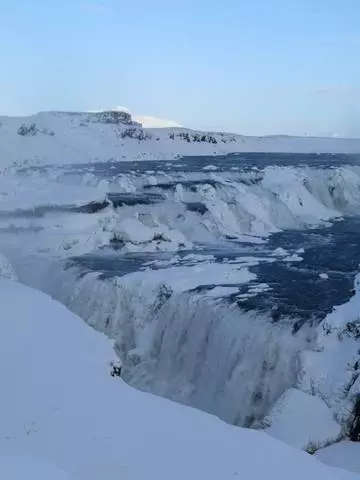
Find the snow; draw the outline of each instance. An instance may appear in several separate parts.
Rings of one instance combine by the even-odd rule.
[[[302,480],[306,478],[343,480],[359,478],[353,474],[323,465],[314,458],[258,432],[232,427],[209,415],[133,389],[120,380],[110,376],[110,362],[114,357],[111,342],[85,325],[80,319],[44,294],[7,280],[0,280],[0,299],[3,314],[0,326],[0,365],[2,385],[0,452],[0,471],[13,474],[13,479],[41,479],[64,480],[69,477],[60,471],[66,472],[75,480],[113,480],[121,478],[144,480],[151,478],[166,480],[200,479],[205,480],[232,479],[237,476],[257,480],[269,478]],[[9,460],[9,452],[13,452],[15,460]]]
[[[286,262],[300,262],[304,259],[303,258],[296,254],[294,254],[283,258],[283,261]]]
[[[275,404],[266,418],[264,422],[270,424],[266,431],[270,435],[295,447],[301,449],[312,447],[318,448],[327,443],[336,441],[339,437],[341,433],[341,427],[334,419],[331,411],[323,401],[318,397],[313,396],[294,388],[286,391]]]
[[[234,287],[220,287],[218,286],[206,292],[206,296],[209,297],[219,298],[224,297],[238,293],[238,288]]]
[[[360,274],[354,280],[355,294],[348,302],[334,308],[318,326],[315,342],[311,349],[307,348],[300,355],[300,369],[296,384],[297,390],[290,389],[277,401],[267,419],[267,423],[271,425],[267,432],[273,435],[301,448],[306,448],[309,443],[316,448],[324,446],[339,439],[340,425],[343,427],[341,433],[345,435],[348,431],[348,425],[352,418],[353,407],[360,392],[360,386],[359,367],[360,363],[359,342]],[[347,455],[351,456],[353,451],[359,451],[348,442],[342,442],[323,450],[319,454],[320,458],[331,463],[332,452],[334,452],[334,464],[342,464],[346,469],[346,461]],[[345,452],[349,447],[350,453]]]
[[[130,242],[125,248],[128,251],[139,251],[139,245],[145,244],[145,248],[142,248],[143,251],[155,251],[160,249],[165,250],[178,250],[180,244],[183,247],[191,248],[192,244],[188,242],[182,233],[176,230],[160,224],[153,227],[149,227],[145,225],[136,218],[125,218],[114,226],[114,231],[116,239],[123,242]]]
[[[286,257],[288,257],[288,253],[284,248],[280,247],[277,247],[272,253],[273,256]]]
[[[320,450],[315,453],[316,457],[325,464],[345,469],[350,471],[355,472],[360,474],[360,443],[347,441],[342,441]]]
[[[273,193],[290,211],[292,217],[301,219],[305,227],[319,223],[319,220],[327,220],[337,216],[336,210],[328,206],[325,195],[327,193],[320,190],[325,185],[317,185],[319,190],[317,195],[313,195],[311,191],[307,188],[308,178],[311,173],[306,169],[297,168],[291,169],[286,169],[276,166],[266,168],[264,177],[262,184],[265,188]],[[284,184],[291,184],[291,189],[284,188]],[[313,182],[316,186],[318,180],[315,175]]]
[[[117,236],[121,238],[125,241],[130,241],[135,243],[139,243],[150,242],[153,238],[155,233],[154,230],[144,225],[139,221],[133,218],[127,218],[120,222],[117,228]]]
[[[25,455],[12,452],[4,454],[5,453],[0,452],[0,478],[7,480],[71,480],[67,474],[55,467],[44,462],[44,461],[25,456]]]
[[[120,118],[117,112],[68,113],[64,112],[43,112],[29,117],[0,117],[0,141],[1,149],[0,166],[5,167],[12,165],[80,163],[129,160],[166,160],[175,159],[185,155],[221,155],[236,152],[253,152],[360,153],[360,139],[319,138],[279,136],[261,137],[248,137],[240,135],[200,132],[182,128],[143,129],[137,124],[131,121],[131,117]],[[207,137],[206,141],[196,141],[202,137]]]
[[[153,288],[164,283],[174,291],[178,293],[191,290],[199,286],[231,284],[244,284],[252,280],[256,279],[256,275],[252,273],[246,268],[233,265],[214,263],[204,263],[191,266],[186,266],[170,267],[165,270],[150,270],[131,273],[117,280],[119,284],[124,284],[128,287],[134,288],[135,284],[137,289]]]
[[[355,295],[347,302],[333,309],[318,327],[316,344],[313,350],[307,351],[302,354],[302,372],[299,379],[299,388],[322,398],[332,410],[337,420],[343,424],[350,418],[357,394],[360,393],[360,379],[358,373],[359,357],[358,335],[360,303],[360,274],[355,277]]]
[[[214,171],[218,170],[218,167],[215,165],[208,165],[204,167],[203,166],[203,170],[206,171]]]
[[[12,266],[5,256],[0,252],[0,278],[4,278],[17,281],[17,276]]]

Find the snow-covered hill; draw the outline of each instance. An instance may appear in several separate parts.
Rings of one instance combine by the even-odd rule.
[[[258,137],[249,137],[238,135],[195,131],[182,128],[150,129],[143,129],[140,124],[132,121],[130,114],[124,112],[111,112],[85,113],[44,112],[30,117],[0,117],[0,168],[13,164],[22,165],[27,163],[34,164],[69,164],[105,161],[160,159],[168,160],[187,155],[215,155],[239,152],[253,152],[360,153],[360,139],[317,138],[280,136]]]
[[[355,480],[358,476],[339,469],[327,467],[309,455],[294,449],[262,433],[232,427],[209,415],[130,388],[119,379],[110,376],[111,361],[114,357],[110,341],[88,327],[77,317],[43,294],[8,280],[0,279],[0,299],[2,315],[0,326],[0,373],[2,382],[0,417],[0,473],[3,480],[48,479],[66,479],[65,471],[75,480],[149,480],[224,480],[238,478],[261,480],[265,478],[302,480],[306,478],[321,480]]]

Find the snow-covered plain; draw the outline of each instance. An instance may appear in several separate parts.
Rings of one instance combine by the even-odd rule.
[[[29,117],[0,117],[0,166],[32,164],[69,164],[94,162],[155,159],[168,160],[187,155],[216,155],[237,152],[277,152],[330,153],[360,153],[360,139],[319,138],[278,136],[260,137],[248,137],[239,135],[194,131],[182,128],[150,129],[142,129],[140,125],[132,121],[130,115],[124,112],[79,113],[45,112]]]
[[[314,458],[258,432],[232,427],[209,415],[132,389],[119,379],[110,376],[111,362],[114,358],[111,342],[92,330],[62,306],[43,294],[3,278],[0,282],[0,299],[3,319],[0,323],[0,363],[2,386],[0,417],[1,428],[0,445],[0,472],[5,480],[45,479],[112,480],[121,478],[140,480],[152,478],[163,479],[225,480],[238,477],[259,480],[265,477],[281,479],[356,479],[357,475],[323,465]]]

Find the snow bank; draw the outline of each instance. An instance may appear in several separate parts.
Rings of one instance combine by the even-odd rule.
[[[312,396],[297,389],[292,388],[285,392],[276,403],[265,420],[270,426],[266,430],[268,434],[293,446],[302,449],[318,448],[323,445],[337,440],[341,433],[341,427],[334,419],[331,411],[323,401],[318,397]]]
[[[196,479],[217,480],[232,479],[236,476],[257,480],[269,478],[302,480],[306,478],[344,480],[358,477],[352,474],[325,466],[312,457],[285,445],[261,433],[232,427],[211,416],[132,389],[121,381],[110,376],[110,360],[114,357],[110,342],[84,325],[81,320],[45,295],[9,281],[0,280],[0,299],[3,315],[0,324],[0,372],[2,383],[0,451],[23,452],[27,457],[38,458],[67,472],[76,480],[114,480],[118,478],[172,480]],[[61,474],[49,471],[49,478],[62,479]],[[5,462],[1,468],[6,468],[10,465]],[[43,468],[36,466],[39,474]]]

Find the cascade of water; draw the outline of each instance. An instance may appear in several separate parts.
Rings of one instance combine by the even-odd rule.
[[[103,279],[94,273],[79,276],[79,271],[73,268],[62,271],[57,264],[44,268],[41,278],[37,275],[37,286],[62,302],[96,329],[115,339],[117,351],[123,360],[123,373],[125,380],[136,387],[215,414],[229,423],[248,426],[265,415],[276,400],[286,389],[295,384],[297,378],[299,353],[308,346],[307,330],[302,330],[293,335],[291,325],[284,322],[273,324],[267,315],[242,311],[238,306],[227,301],[212,301],[194,293],[174,294],[162,284],[151,289],[131,288],[117,278]],[[34,278],[27,277],[27,283],[34,283]],[[25,271],[32,271],[27,264]]]
[[[164,284],[128,284],[119,277],[103,278],[97,273],[85,273],[50,259],[79,255],[110,243],[109,239],[117,238],[120,253],[168,250],[178,253],[204,243],[217,245],[229,238],[238,240],[243,234],[263,235],[280,229],[310,226],[333,219],[343,214],[356,214],[360,203],[360,169],[356,166],[338,166],[332,169],[270,166],[241,177],[231,173],[175,173],[159,174],[149,183],[148,175],[125,173],[118,182],[114,178],[111,187],[114,191],[118,186],[123,195],[113,196],[96,212],[86,214],[73,211],[36,211],[39,215],[29,215],[36,203],[27,209],[2,212],[3,239],[9,249],[18,250],[11,259],[21,280],[46,292],[63,303],[94,327],[115,340],[119,355],[123,358],[125,378],[135,386],[214,413],[229,422],[245,426],[264,415],[279,395],[296,381],[298,353],[308,346],[306,335],[301,329],[295,336],[285,323],[273,324],[267,316],[241,311],[237,305],[211,300],[195,293],[174,293]],[[46,200],[51,189],[46,182]],[[62,193],[61,179],[55,181]]]
[[[135,361],[130,357],[125,363],[126,379],[137,387],[201,409],[215,414],[229,423],[248,426],[255,420],[261,418],[284,391],[296,382],[298,370],[298,355],[307,345],[307,339],[304,330],[292,335],[290,326],[284,323],[275,325],[266,316],[240,310],[237,306],[222,302],[209,303],[209,300],[189,294],[174,295],[157,313],[151,341],[140,358],[135,351]]]

